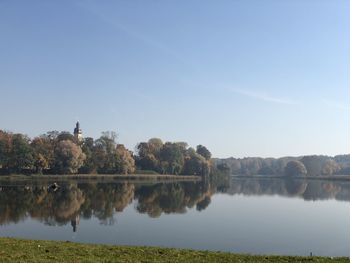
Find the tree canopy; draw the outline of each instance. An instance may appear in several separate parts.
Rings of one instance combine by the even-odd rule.
[[[291,161],[286,165],[285,172],[286,176],[303,176],[307,174],[307,171],[303,163],[299,161]]]
[[[158,138],[152,138],[145,142],[139,143],[136,148],[136,154],[127,149],[124,145],[117,142],[117,134],[114,132],[103,132],[99,138],[95,139],[88,137],[82,140],[78,140],[75,136],[68,132],[51,131],[32,139],[25,135],[2,131],[0,129],[0,171],[3,173],[33,173],[42,174],[46,173],[67,174],[81,173],[86,174],[96,173],[103,174],[127,174],[134,173],[136,169],[152,171],[157,173],[166,174],[198,175],[207,176],[210,172],[212,165],[211,158],[211,154],[205,146],[198,145],[195,150],[188,146],[187,142],[164,142]]]
[[[212,165],[210,161],[211,154],[207,148],[201,145],[197,145],[197,151],[190,147],[184,142],[167,142],[163,143],[159,138],[153,138],[146,142],[142,142],[137,145],[136,166],[137,164],[138,169],[145,170],[152,170],[162,174],[172,174],[195,175],[205,176],[209,174]]]

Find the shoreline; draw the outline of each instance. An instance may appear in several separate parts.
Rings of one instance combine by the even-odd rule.
[[[273,175],[230,175],[231,178],[235,178],[258,179],[287,179],[306,180],[326,180],[330,181],[334,180],[335,181],[350,181],[350,175],[341,175],[321,176],[296,176],[292,177]]]
[[[172,175],[150,174],[130,174],[126,175],[116,174],[86,174],[64,175],[40,175],[37,174],[33,175],[6,175],[0,176],[0,181],[21,180],[59,180],[57,181],[64,180],[90,180],[113,181],[113,180],[118,181],[122,180],[129,181],[137,181],[135,180],[144,181],[200,181],[202,177],[191,175],[188,176],[184,175]]]
[[[237,254],[227,252],[210,251],[155,247],[133,246],[121,246],[90,244],[74,243],[66,241],[53,241],[6,238],[0,237],[0,261],[3,262],[311,262],[349,262],[350,257],[328,257],[306,256],[293,256],[261,255]]]

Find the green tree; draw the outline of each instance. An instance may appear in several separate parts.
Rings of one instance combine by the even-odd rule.
[[[207,160],[202,156],[196,153],[195,153],[188,156],[186,157],[183,172],[183,174],[190,175],[205,175],[209,168],[209,164]]]
[[[86,157],[86,158],[83,165],[79,170],[79,173],[87,174],[96,172],[97,167],[95,159],[95,146],[94,139],[90,137],[87,137],[86,139],[85,137],[82,143],[82,150]]]
[[[34,159],[32,150],[30,146],[30,140],[28,137],[21,134],[13,134],[12,137],[12,143],[10,153],[9,151],[8,167],[11,172],[17,172],[17,173],[22,171],[22,169],[31,169],[33,166]]]
[[[5,169],[7,169],[8,164],[8,160],[9,154],[11,147],[11,139],[12,135],[6,132],[0,130],[0,168]]]
[[[184,162],[184,158],[183,149],[182,145],[176,144],[178,143],[172,143],[168,142],[166,143],[165,143],[160,152],[160,157],[161,161],[166,162],[167,162],[167,165],[166,172],[170,174],[180,174],[183,168]]]
[[[94,154],[95,161],[97,168],[98,172],[106,174],[111,173],[111,174],[116,173],[116,149],[117,145],[116,140],[116,133],[112,132],[103,132],[101,137],[95,141]]]
[[[211,154],[209,150],[204,146],[202,145],[198,145],[197,148],[196,152],[202,156],[207,160],[210,160],[211,158]]]
[[[161,171],[160,158],[160,153],[163,146],[163,144],[161,140],[156,138],[152,138],[154,139],[151,139],[147,142],[142,142],[138,144],[136,149],[137,153],[137,155],[135,159],[136,163],[137,166],[142,170],[146,170]]]

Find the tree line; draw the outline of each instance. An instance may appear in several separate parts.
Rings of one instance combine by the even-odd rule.
[[[214,160],[217,165],[226,165],[230,171],[231,174],[242,175],[266,175],[291,176],[295,175],[318,176],[343,175],[350,175],[350,155],[338,155],[333,157],[321,155],[309,155],[309,156],[275,158],[247,158],[237,159],[233,158],[223,159],[216,159]]]
[[[190,147],[184,142],[167,142],[163,143],[161,139],[153,138],[146,142],[142,142],[137,145],[135,153],[129,150],[122,144],[117,143],[117,136],[115,132],[103,132],[101,136],[97,139],[89,137],[79,141],[75,136],[68,132],[51,131],[32,139],[23,134],[17,133],[13,133],[0,130],[0,170],[2,174],[19,174],[26,173],[49,174],[131,174],[137,172],[158,173],[162,174],[185,175],[193,175],[208,176],[213,169],[213,163],[211,159],[211,153],[205,146],[199,145],[195,149]]]

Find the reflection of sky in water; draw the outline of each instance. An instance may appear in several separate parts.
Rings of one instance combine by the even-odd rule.
[[[89,219],[80,218],[76,234],[70,222],[61,226],[49,226],[35,219],[28,218],[16,224],[12,223],[6,224],[0,227],[0,235],[37,239],[50,239],[74,241],[78,242],[159,246],[230,251],[248,253],[289,254],[309,255],[310,251],[317,255],[349,255],[350,233],[348,229],[350,216],[350,203],[333,199],[318,201],[304,201],[300,193],[295,197],[289,199],[288,194],[281,194],[277,192],[288,193],[277,185],[278,192],[268,190],[269,194],[258,195],[252,193],[245,195],[239,193],[248,190],[241,187],[234,191],[237,184],[227,190],[232,193],[236,191],[235,195],[230,195],[223,193],[212,195],[210,206],[199,212],[195,207],[188,209],[186,214],[163,214],[157,218],[152,218],[145,214],[138,213],[136,209],[137,201],[135,200],[121,212],[114,212],[113,216],[114,224],[108,224],[108,220],[102,221],[93,216]],[[327,184],[326,189],[330,189]]]

